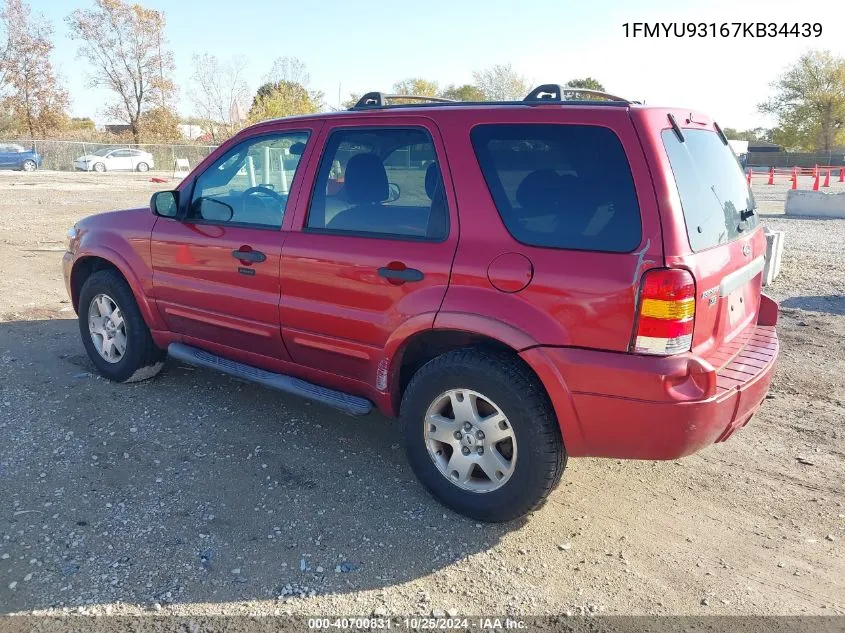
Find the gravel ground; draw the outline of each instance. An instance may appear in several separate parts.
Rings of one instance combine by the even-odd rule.
[[[219,614],[684,614],[845,614],[845,494],[845,270],[845,220],[794,220],[780,216],[786,187],[755,184],[765,224],[787,231],[783,274],[769,291],[781,301],[782,358],[769,401],[748,427],[726,442],[679,461],[649,462],[573,459],[548,504],[526,521],[496,526],[477,524],[447,511],[423,492],[406,464],[397,425],[376,415],[356,420],[303,401],[170,361],[157,379],[136,385],[115,385],[97,377],[84,352],[58,269],[66,230],[76,219],[100,210],[144,204],[156,186],[134,174],[0,173],[0,427],[0,613],[166,613],[196,616]]]

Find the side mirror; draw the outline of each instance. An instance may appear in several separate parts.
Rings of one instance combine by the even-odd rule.
[[[389,194],[386,202],[392,202],[398,200],[401,194],[401,190],[398,184],[394,183],[389,183]]]
[[[162,217],[174,218],[178,213],[178,191],[161,191],[153,194],[151,198],[150,206],[153,214]]]

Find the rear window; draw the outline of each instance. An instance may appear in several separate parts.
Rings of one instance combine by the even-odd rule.
[[[734,153],[714,131],[683,129],[685,141],[681,142],[671,129],[662,132],[663,143],[667,152],[679,194],[691,248],[696,251],[727,243],[752,230],[757,226],[756,204]]]
[[[641,238],[641,220],[631,170],[620,141],[614,132],[604,127],[556,124],[477,125],[471,132],[471,140],[484,177],[498,211],[508,231],[519,242],[532,246],[612,252],[630,252],[639,245]]]

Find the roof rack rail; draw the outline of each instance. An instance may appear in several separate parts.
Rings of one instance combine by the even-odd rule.
[[[369,92],[362,96],[350,110],[354,110],[385,107],[390,104],[386,103],[390,100],[400,101],[403,100],[414,100],[437,103],[456,103],[454,100],[445,98],[416,95],[392,94],[387,94],[379,92]]]
[[[527,95],[523,101],[527,102],[546,101],[555,101],[559,102],[566,101],[563,95],[572,94],[583,94],[616,102],[620,102],[628,104],[633,102],[623,98],[601,91],[589,89],[574,88],[557,84],[544,84],[535,88]]]

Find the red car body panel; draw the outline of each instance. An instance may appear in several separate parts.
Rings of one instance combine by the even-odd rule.
[[[503,225],[478,165],[469,135],[471,127],[485,123],[561,123],[559,108],[540,106],[536,108],[471,111],[454,108],[442,120],[451,161],[462,167],[455,181],[461,218],[460,246],[454,262],[450,287],[435,326],[452,327],[464,315],[481,314],[523,333],[531,340],[524,347],[531,345],[575,346],[618,351],[627,351],[633,329],[638,281],[647,268],[663,265],[660,225],[654,191],[641,147],[627,111],[623,109],[577,108],[567,112],[566,123],[609,127],[617,134],[629,159],[642,217],[642,241],[633,253],[624,254],[532,247],[516,242]],[[489,278],[491,263],[501,255],[514,252],[522,255],[530,262],[531,282],[525,289],[517,293],[504,293],[493,287]]]
[[[69,289],[78,263],[93,255],[110,261],[126,276],[158,346],[180,341],[238,361],[369,398],[385,415],[397,415],[400,394],[399,367],[413,337],[437,330],[490,338],[518,353],[543,384],[555,410],[567,452],[573,456],[672,459],[725,439],[757,411],[771,382],[779,345],[774,329],[778,305],[761,294],[762,275],[749,268],[765,253],[765,240],[761,227],[732,242],[698,252],[691,250],[670,163],[660,138],[671,113],[683,128],[715,130],[713,122],[700,113],[647,107],[547,106],[504,106],[411,108],[293,118],[261,124],[244,131],[208,156],[178,187],[180,196],[190,196],[194,178],[237,142],[269,132],[309,130],[311,135],[293,181],[281,230],[203,225],[156,217],[146,209],[94,216],[79,223],[80,235],[63,262]],[[629,161],[642,220],[641,243],[629,254],[533,247],[517,242],[504,227],[480,168],[469,136],[472,127],[485,123],[578,124],[608,127],[617,135]],[[422,127],[431,135],[443,176],[451,224],[448,238],[441,242],[382,239],[307,231],[307,214],[322,152],[331,131],[348,126]],[[696,317],[691,350],[671,356],[648,356],[629,353],[636,324],[640,282],[645,271],[663,266],[690,270],[696,282]],[[422,282],[397,284],[376,274],[383,266],[404,266],[425,271]],[[231,252],[243,246],[263,251],[268,259],[256,265],[236,261]],[[702,291],[722,287],[731,275],[739,281],[715,301]],[[254,276],[239,275],[238,266],[252,266]]]
[[[309,196],[301,196],[296,209],[293,229],[285,239],[280,273],[282,286],[280,310],[284,340],[295,362],[305,367],[328,368],[338,375],[361,380],[386,392],[388,386],[386,346],[393,333],[412,319],[416,330],[430,329],[448,287],[452,260],[458,243],[458,220],[452,186],[447,181],[446,190],[452,228],[447,239],[441,242],[399,240],[310,232],[306,228]],[[394,115],[379,117],[379,127],[424,128],[432,137],[439,162],[446,174],[450,163],[437,127],[427,116]],[[389,266],[412,268],[425,272],[424,280],[414,283],[392,283],[378,275],[378,268]],[[327,123],[314,143],[321,147],[333,131],[369,125],[372,117],[340,117]],[[319,161],[313,161],[303,172],[303,186],[311,192]],[[383,377],[378,379],[380,365]]]

